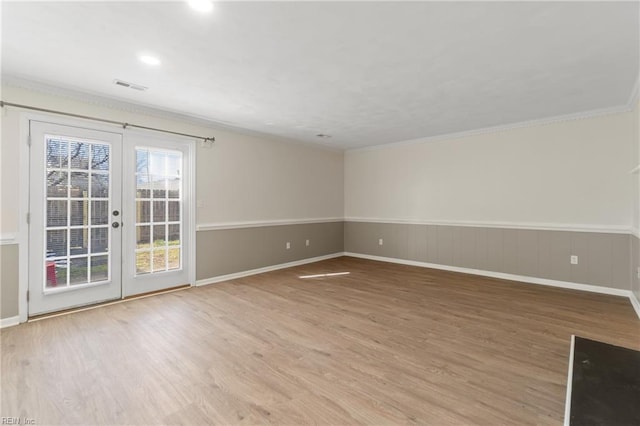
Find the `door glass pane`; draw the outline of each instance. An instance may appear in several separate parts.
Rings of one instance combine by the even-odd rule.
[[[137,199],[147,199],[151,198],[151,186],[148,174],[138,174],[136,177],[136,195]]]
[[[88,282],[88,278],[87,257],[80,257],[71,259],[69,272],[70,278],[70,284],[73,285],[84,284]]]
[[[67,254],[67,232],[66,228],[61,230],[47,230],[47,251],[46,255],[47,259],[52,259],[60,257],[65,257]]]
[[[66,226],[68,224],[67,209],[68,200],[47,200],[47,226],[50,227]]]
[[[146,200],[142,200],[140,201],[136,201],[136,219],[137,223],[147,223],[151,222],[151,202]]]
[[[109,145],[93,144],[91,146],[91,160],[92,170],[98,170],[109,171],[109,163],[110,149]]]
[[[165,224],[161,224],[163,225],[154,225],[153,228],[153,247],[164,248],[166,245]]]
[[[171,222],[178,222],[180,219],[180,202],[178,201],[169,201],[167,211],[168,209],[168,221]]]
[[[90,282],[105,281],[109,279],[109,273],[108,256],[104,255],[104,256],[91,256]]]
[[[143,274],[148,274],[151,270],[151,252],[147,251],[141,251],[136,253],[136,275]]]
[[[167,180],[167,186],[168,198],[173,199],[179,198],[180,196],[180,192],[181,180],[178,178],[174,178]]]
[[[149,251],[136,252],[136,274],[145,274],[151,272],[150,257],[151,253]]]
[[[178,248],[169,248],[168,253],[168,269],[172,270],[173,269],[178,269],[180,265],[180,249]]]
[[[94,198],[105,198],[109,197],[109,175],[102,173],[91,173],[91,196]]]
[[[175,177],[181,176],[182,156],[178,154],[168,154],[167,157],[166,169],[167,171],[166,176],[170,177],[174,176]]]
[[[91,225],[103,225],[108,224],[109,220],[109,206],[108,201],[91,201]]]
[[[89,144],[82,142],[71,142],[70,149],[71,169],[78,169],[87,170],[89,163]]]
[[[82,172],[71,172],[70,196],[74,198],[85,198],[89,196],[88,190],[89,188],[89,174]]]
[[[136,148],[136,274],[164,272],[170,270],[181,269],[181,235],[182,183],[181,174],[183,157],[181,152],[170,151],[151,148]]]
[[[49,140],[47,147],[46,157],[47,161],[47,168],[51,169],[62,168],[66,168],[68,160],[68,142],[60,140]]]
[[[150,249],[151,233],[151,226],[136,226],[136,236],[137,244],[136,249]]]
[[[153,198],[158,199],[164,199],[166,194],[166,181],[164,176],[151,176],[152,187],[153,191]]]
[[[88,250],[89,241],[88,240],[89,228],[83,228],[79,229],[70,229],[69,245],[70,255],[76,255],[87,254]]]
[[[72,226],[83,225],[89,225],[89,202],[82,200],[81,201],[75,200],[70,200],[70,221]]]
[[[170,153],[155,149],[149,149],[148,152],[149,152],[150,166],[150,173],[160,176],[166,176],[166,161]]]
[[[153,249],[153,272],[164,271],[166,270],[166,251],[163,247],[163,249]]]
[[[108,238],[109,234],[109,227],[102,227],[98,228],[91,228],[91,253],[107,253],[109,248],[108,244],[109,244]]]
[[[66,287],[66,275],[67,277],[66,261],[46,260],[45,288],[55,288],[59,286]]]
[[[176,246],[176,245],[180,245],[180,225],[178,224],[170,224],[168,227],[168,233],[167,237],[169,242],[169,245]]]
[[[146,150],[136,150],[136,172],[144,175],[148,175],[149,171],[148,165],[149,163],[149,152]]]
[[[58,171],[52,170],[47,173],[47,196],[52,198],[55,197],[61,197],[66,198],[68,194],[68,171]]]
[[[72,286],[80,286],[109,279],[111,229],[109,225],[110,209],[109,193],[111,170],[111,145],[89,141],[68,140],[64,137],[46,135],[46,230],[45,289],[54,289]]]
[[[158,201],[154,200],[153,205],[153,222],[156,223],[164,223],[166,220],[166,203],[163,199],[163,201]]]

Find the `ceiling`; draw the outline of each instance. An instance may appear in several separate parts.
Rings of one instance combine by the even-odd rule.
[[[183,2],[2,2],[2,74],[4,79],[17,78],[141,105],[252,131],[348,149],[442,135],[627,105],[639,74],[639,2],[469,2],[216,2],[213,13],[200,14]],[[153,53],[163,62],[154,68],[137,60],[140,53]],[[112,83],[115,78],[149,87],[145,92],[119,87]],[[317,138],[318,133],[329,134],[332,138]]]

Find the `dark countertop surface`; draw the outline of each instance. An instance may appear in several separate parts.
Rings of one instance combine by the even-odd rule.
[[[571,426],[584,425],[640,425],[640,352],[633,350],[575,336],[570,419]]]

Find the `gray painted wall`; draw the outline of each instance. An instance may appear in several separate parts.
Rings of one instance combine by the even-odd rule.
[[[196,269],[197,279],[205,279],[238,272],[325,255],[344,252],[343,241],[344,229],[343,222],[322,223],[287,225],[208,231],[201,231],[197,233]],[[18,315],[18,244],[0,246],[0,318],[8,318]],[[285,247],[286,242],[291,242],[291,247],[288,251]],[[305,239],[310,239],[310,246],[305,246]]]
[[[345,222],[345,251],[350,252],[498,272],[629,290],[631,286],[631,235],[577,232],[429,225],[394,224],[359,222]],[[579,265],[570,265],[570,255],[578,255]],[[378,238],[383,238],[383,246],[378,245]]]
[[[632,266],[631,271],[631,289],[634,293],[639,302],[640,300],[640,280],[638,277],[638,271],[640,267],[640,239],[636,236],[631,236],[631,262]]]
[[[317,223],[203,231],[197,233],[196,267],[198,280],[345,251],[350,252],[543,278],[624,289],[632,289],[640,300],[640,280],[635,276],[640,263],[640,240],[634,236],[623,234],[614,234],[426,225],[389,224],[358,222]],[[18,244],[0,246],[0,319],[18,315]],[[579,255],[579,265],[571,265],[568,258],[571,254]],[[284,248],[287,241],[291,242],[291,249]],[[378,245],[378,238],[383,238],[383,246]],[[310,246],[305,246],[305,239],[310,239]]]
[[[18,279],[19,265],[19,244],[10,244],[8,245],[0,245],[0,318],[6,318],[13,317],[18,315],[18,305],[19,283]]]
[[[207,231],[201,231],[197,232],[196,263],[196,275],[198,280],[265,267],[344,251],[343,243],[344,227],[344,222],[328,222],[322,223],[283,225]],[[285,248],[286,242],[290,242],[292,247],[288,250]],[[305,246],[305,239],[310,239],[310,246]]]

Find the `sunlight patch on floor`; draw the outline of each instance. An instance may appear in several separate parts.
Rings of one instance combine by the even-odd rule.
[[[337,276],[346,275],[350,274],[350,272],[339,272],[335,273],[331,273],[319,274],[311,275],[299,276],[300,279],[316,278],[327,277]]]

